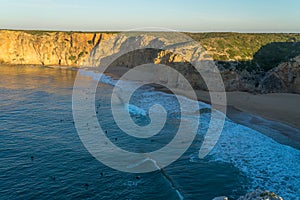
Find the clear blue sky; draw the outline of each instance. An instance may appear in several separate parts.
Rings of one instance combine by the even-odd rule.
[[[227,31],[250,32],[300,32],[300,0],[180,0],[85,0],[0,0],[0,29],[35,29],[58,30],[80,30],[84,31],[107,30],[125,30],[144,27],[160,27],[184,31]]]

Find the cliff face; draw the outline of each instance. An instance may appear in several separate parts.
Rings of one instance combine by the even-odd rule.
[[[291,61],[281,63],[278,67],[276,67],[273,69],[269,70],[266,74],[262,79],[259,86],[259,91],[266,93],[275,92],[289,92],[296,93],[300,94],[300,56],[299,56],[289,60]]]
[[[271,92],[287,92],[300,93],[300,62],[299,58],[300,52],[300,34],[250,34],[228,33],[207,33],[191,34],[186,34],[201,44],[215,61],[221,72],[225,87],[227,91],[237,91],[260,92],[268,93]],[[81,66],[85,64],[96,66],[111,57],[118,56],[124,47],[129,48],[136,44],[140,47],[170,45],[163,37],[159,38],[148,36],[126,36],[113,33],[92,33],[70,32],[28,31],[20,31],[0,30],[0,64],[29,64],[44,65]],[[146,63],[166,64],[180,71],[190,82],[195,89],[207,89],[205,84],[194,68],[181,57],[173,54],[165,50],[143,50],[131,52],[124,57],[117,58],[112,66],[118,66],[130,68]],[[184,44],[175,48],[179,51],[184,51],[187,58],[211,59],[207,57],[200,58],[202,53],[195,51],[194,45],[188,45]],[[176,86],[182,83],[171,75],[167,79],[172,81],[172,85]]]
[[[100,43],[102,39],[108,38],[112,34],[102,33],[82,33],[60,32],[51,32],[29,31],[12,31],[0,30],[0,63],[5,64],[26,64],[49,65],[79,66],[84,63],[92,49]]]

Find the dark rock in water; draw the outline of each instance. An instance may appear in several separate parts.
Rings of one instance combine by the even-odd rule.
[[[34,160],[34,156],[33,156],[30,157],[32,162]]]
[[[102,171],[100,174],[102,177],[104,175]]]
[[[136,179],[139,180],[142,178],[140,176],[136,176]]]
[[[268,191],[269,190],[264,191],[260,189],[257,189],[252,192],[248,193],[244,196],[239,197],[238,200],[283,200],[283,198],[279,196],[272,192]],[[228,200],[228,197],[224,196],[220,196],[222,197],[216,197],[212,199],[214,200]]]
[[[237,200],[254,200],[252,199],[259,200],[283,200],[283,198],[279,196],[272,192],[268,191],[269,190],[264,191],[260,189],[257,189],[252,192],[248,193],[244,196],[242,196]]]

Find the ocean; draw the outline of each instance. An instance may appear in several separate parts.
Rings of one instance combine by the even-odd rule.
[[[226,118],[225,124],[221,136],[212,151],[203,159],[197,158],[210,118],[210,113],[201,114],[198,130],[193,142],[181,157],[163,169],[146,173],[130,173],[118,171],[105,165],[92,156],[85,147],[76,130],[72,112],[72,94],[74,82],[77,73],[81,73],[83,78],[92,79],[98,74],[91,72],[80,71],[73,69],[56,69],[43,67],[19,66],[0,66],[0,199],[199,199],[208,200],[214,197],[225,195],[232,199],[236,199],[240,196],[257,188],[270,190],[287,199],[300,199],[300,150],[279,143],[259,132],[234,122]],[[163,147],[172,140],[179,125],[179,120],[182,116],[175,95],[163,93],[148,85],[139,89],[130,101],[130,105],[123,105],[130,114],[134,122],[142,126],[149,124],[151,120],[147,113],[153,103],[159,103],[166,109],[167,113],[166,123],[161,133],[148,139],[129,137],[114,122],[110,105],[110,95],[116,81],[104,75],[102,81],[98,85],[95,100],[98,120],[102,127],[108,132],[107,136],[116,145],[128,151],[137,152],[144,152],[153,151]],[[203,108],[211,108],[206,104],[199,101],[199,106]]]

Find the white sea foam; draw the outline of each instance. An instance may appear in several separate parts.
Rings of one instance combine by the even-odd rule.
[[[103,83],[114,86],[116,83],[118,81],[113,79],[109,76],[107,76],[103,74],[92,71],[89,71],[82,69],[79,70],[80,75],[91,77],[93,79],[102,83]]]
[[[247,175],[251,179],[252,185],[252,189],[259,187],[260,188],[273,191],[280,195],[286,199],[296,199],[300,197],[300,151],[291,147],[280,144],[268,137],[247,127],[228,121],[226,121],[224,129],[220,138],[217,144],[211,153],[213,161],[227,162],[232,164]]]
[[[224,128],[217,144],[211,153],[209,159],[213,162],[224,162],[231,163],[247,176],[251,180],[252,186],[251,190],[258,187],[266,190],[270,190],[275,192],[287,199],[297,199],[300,195],[300,151],[291,147],[280,144],[261,133],[239,124],[226,120]],[[175,95],[168,94],[153,90],[145,91],[141,94],[140,101],[135,105],[128,104],[125,108],[131,113],[145,115],[149,105],[154,102],[162,103],[167,112],[175,114],[181,112],[185,113],[182,117],[186,119],[194,117],[188,107],[179,109],[175,101]],[[199,134],[204,134],[208,127],[210,118],[205,113],[201,120],[201,125],[199,130]],[[100,81],[107,84],[115,86],[117,81],[107,76],[102,75]],[[99,81],[100,74],[93,72],[89,72],[83,71],[82,74],[93,78]],[[199,108],[212,108],[209,104],[199,102]],[[195,152],[190,159],[191,162],[197,162],[196,156],[199,152]],[[181,96],[185,101],[194,101],[185,97]],[[131,83],[123,81],[129,88]]]
[[[137,180],[139,181],[127,181],[124,185],[131,187],[137,187],[140,182],[141,184],[141,180]]]
[[[81,75],[88,76],[99,82],[114,86],[116,85],[118,81],[123,85],[122,89],[124,90],[124,88],[128,88],[128,91],[130,91],[130,88],[141,83],[136,83],[132,81],[116,80],[113,79],[109,76],[91,71],[82,70],[78,70]],[[168,111],[174,111],[175,104],[169,101],[170,99],[176,97],[172,94],[169,94],[158,91],[152,90],[148,91],[145,91],[142,93],[143,97],[141,100],[144,105],[144,103],[148,104],[152,102],[153,101],[166,101],[168,106],[164,109],[168,109]],[[188,105],[192,105],[193,102],[196,102],[184,96],[178,95],[177,94],[177,98],[179,98],[184,102],[186,102],[183,104],[187,106],[183,108],[180,108],[182,112],[192,112],[188,106]],[[202,108],[210,108],[212,107],[208,104],[198,101],[200,102],[198,102],[200,110]],[[123,91],[121,92],[125,92],[127,91]]]
[[[143,109],[134,105],[130,104],[125,104],[125,107],[128,112],[134,115],[139,115],[146,116],[147,114],[147,112]]]
[[[127,168],[132,168],[137,167],[148,161],[152,162],[153,165],[159,170],[161,170],[161,167],[159,167],[156,161],[157,160],[151,159],[153,158],[146,157],[146,158],[136,163],[130,164],[132,165],[127,166]]]
[[[183,200],[184,198],[178,189],[177,191],[176,189],[176,192],[180,200]]]

